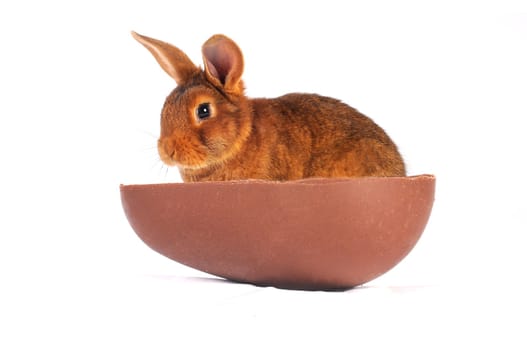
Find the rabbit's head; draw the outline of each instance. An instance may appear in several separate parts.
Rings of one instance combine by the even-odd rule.
[[[214,35],[202,45],[204,69],[198,67],[179,49],[167,43],[132,32],[133,37],[149,50],[166,73],[176,81],[177,86],[166,99],[161,116],[161,131],[158,143],[158,151],[161,159],[166,165],[177,165],[181,169],[201,169],[220,164],[228,159],[241,149],[251,130],[251,114],[248,101],[244,94],[244,86],[241,78],[243,71],[243,57],[240,49],[232,40],[222,35]]]

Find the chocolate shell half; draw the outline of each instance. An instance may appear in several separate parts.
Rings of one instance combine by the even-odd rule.
[[[346,289],[366,283],[391,269],[407,255],[421,236],[430,215],[434,199],[435,178],[432,174],[408,177],[377,177],[334,179],[311,179],[283,182],[252,180],[240,181],[135,185],[121,185],[120,189],[123,208],[130,224],[140,238],[155,251],[178,262],[208,273],[236,281],[282,288],[316,290]]]

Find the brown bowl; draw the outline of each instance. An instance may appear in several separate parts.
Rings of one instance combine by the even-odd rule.
[[[433,205],[436,178],[430,174],[410,177],[327,179],[312,179],[284,182],[277,182],[253,180],[243,181],[135,185],[120,185],[121,197],[124,210],[130,224],[141,239],[154,250],[178,262],[214,275],[237,281],[282,288],[331,290],[350,288],[367,282],[388,271],[406,256],[414,246],[424,230]]]

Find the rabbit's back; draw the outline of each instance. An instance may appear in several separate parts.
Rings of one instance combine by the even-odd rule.
[[[369,118],[339,100],[314,94],[289,94],[273,99],[252,99],[253,111],[253,140],[247,140],[259,146],[263,153],[269,153],[266,157],[270,172],[277,178],[292,179],[310,177],[388,176],[405,176],[404,164],[396,146],[385,132]]]

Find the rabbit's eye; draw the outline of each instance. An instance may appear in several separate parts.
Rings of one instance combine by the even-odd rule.
[[[196,115],[199,121],[205,120],[205,119],[209,118],[211,114],[211,110],[210,105],[209,103],[203,103],[199,105],[196,110]]]

